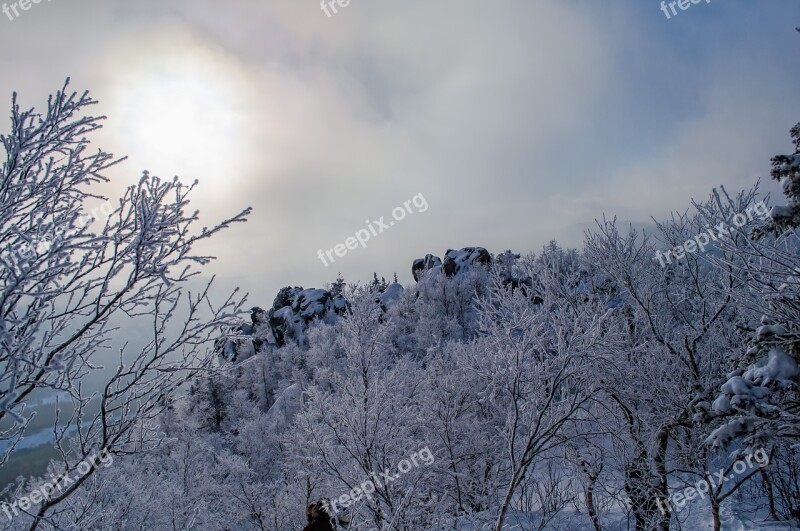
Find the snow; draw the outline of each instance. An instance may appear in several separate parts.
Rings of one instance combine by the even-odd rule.
[[[462,270],[467,269],[477,264],[486,264],[491,263],[491,256],[485,248],[481,247],[466,247],[459,250],[448,250],[443,261],[443,269],[448,276],[455,274]]]
[[[326,310],[326,300],[329,296],[328,291],[321,289],[306,289],[298,295],[295,303],[300,315],[305,319],[309,319],[324,314]]]
[[[756,331],[756,340],[760,340],[770,335],[780,336],[788,333],[788,330],[784,326],[780,325],[764,325],[759,327]]]
[[[754,419],[747,417],[739,417],[730,421],[713,431],[706,440],[706,443],[715,447],[720,447],[739,436],[751,430],[754,424]]]
[[[753,385],[747,380],[740,376],[734,376],[725,383],[722,387],[722,393],[729,396],[742,395],[752,395]]]
[[[797,362],[781,349],[774,348],[769,351],[768,363],[762,367],[752,367],[744,374],[744,378],[759,385],[765,386],[775,382],[785,386],[789,386],[793,384],[793,379],[797,378],[800,374]]]
[[[382,294],[380,294],[377,300],[386,309],[390,308],[393,304],[399,300],[404,290],[403,286],[398,283],[393,283],[388,286]]]
[[[277,435],[283,432],[287,427],[291,425],[292,420],[302,407],[302,390],[299,384],[294,384],[282,392],[275,402],[266,414],[265,424],[268,428],[268,433]]]
[[[716,399],[712,405],[712,410],[719,414],[725,414],[730,413],[732,409],[730,400],[726,395],[721,395]]]

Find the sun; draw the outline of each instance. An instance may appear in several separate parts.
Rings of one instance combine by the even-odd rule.
[[[253,150],[251,145],[253,104],[243,72],[233,61],[220,52],[212,50],[189,38],[152,41],[144,50],[138,46],[127,54],[117,54],[109,90],[110,99],[108,128],[120,153],[124,153],[140,169],[165,177],[177,175],[184,181],[198,179],[203,183],[213,183],[216,192],[222,190],[246,170]]]

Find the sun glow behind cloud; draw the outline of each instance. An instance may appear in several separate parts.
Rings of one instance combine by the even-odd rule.
[[[108,127],[115,152],[127,155],[137,170],[146,170],[166,178],[178,175],[184,182],[199,179],[205,192],[223,193],[253,166],[252,155],[257,152],[254,146],[253,92],[242,68],[231,58],[187,36],[177,39],[172,34],[169,39],[163,38],[148,39],[143,51],[142,40],[121,46],[113,54],[113,62],[109,65],[104,109],[109,115]]]

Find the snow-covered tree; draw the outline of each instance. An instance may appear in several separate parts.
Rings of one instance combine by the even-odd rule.
[[[216,306],[210,298],[211,281],[194,294],[187,287],[212,258],[194,253],[194,247],[232,224],[246,220],[248,209],[213,227],[194,230],[198,212],[187,212],[192,187],[144,174],[138,184],[129,187],[120,199],[111,203],[96,190],[108,178],[103,174],[118,161],[104,151],[91,152],[87,135],[98,129],[102,118],[84,114],[96,102],[87,95],[67,92],[68,84],[49,99],[45,113],[21,109],[14,95],[10,133],[0,136],[6,158],[0,170],[0,421],[3,425],[0,440],[7,444],[0,461],[5,463],[23,438],[34,414],[27,405],[36,397],[52,394],[58,397],[54,427],[60,470],[74,473],[76,465],[101,449],[116,455],[135,453],[157,446],[164,438],[156,424],[169,396],[189,378],[214,368],[207,342],[240,311],[241,302],[233,294]],[[35,517],[32,529],[94,473],[94,469],[79,475],[71,487],[30,510]],[[145,325],[149,333],[138,352],[128,352],[122,326]],[[101,215],[90,215],[91,204],[106,201]]]
[[[668,530],[673,513],[663,504],[678,470],[703,477],[708,470],[709,458],[703,444],[706,426],[700,424],[732,366],[728,353],[743,345],[744,337],[735,325],[747,320],[752,314],[736,305],[730,292],[740,286],[733,272],[712,268],[704,255],[687,253],[683,259],[660,264],[650,239],[634,232],[621,233],[613,221],[600,223],[597,231],[587,235],[586,259],[618,289],[615,325],[623,335],[623,342],[608,350],[607,361],[610,370],[604,378],[604,392],[615,411],[609,425],[616,425],[619,419],[625,419],[628,446],[622,467],[625,479],[625,488],[638,530],[653,529]],[[706,214],[678,214],[669,222],[659,224],[662,243],[674,248],[706,231],[710,221],[727,222],[725,214],[711,201],[704,204]],[[752,203],[753,194],[742,197],[744,209]],[[717,519],[719,507],[712,504],[711,509]]]
[[[314,500],[323,497],[337,499],[376,477],[375,491],[342,511],[341,516],[352,522],[368,522],[379,529],[398,520],[413,529],[415,521],[421,526],[431,518],[422,507],[429,502],[429,490],[418,485],[430,471],[419,467],[390,481],[380,481],[381,473],[397,471],[398,464],[427,445],[418,415],[422,407],[420,391],[421,374],[409,358],[396,356],[388,333],[389,327],[380,318],[382,311],[368,290],[360,290],[351,297],[351,311],[331,328],[337,332],[331,343],[310,344],[309,360],[314,370],[314,385],[307,390],[307,407],[298,416],[293,433],[288,436],[298,471],[297,476],[315,484]]]
[[[478,393],[479,400],[492,409],[492,415],[500,421],[498,433],[503,463],[501,485],[503,493],[499,500],[499,512],[494,527],[496,531],[502,530],[520,489],[531,479],[529,475],[542,459],[565,442],[569,424],[583,417],[598,385],[588,368],[593,355],[592,342],[598,331],[598,323],[591,314],[576,315],[568,305],[561,306],[551,297],[552,291],[545,288],[543,304],[534,304],[524,292],[503,286],[501,278],[495,278],[490,295],[478,303],[480,337],[471,344],[464,363],[479,376],[484,386]]]
[[[800,123],[790,131],[795,149],[793,154],[776,156],[772,160],[772,177],[781,184],[787,204],[772,207],[762,225],[748,232],[739,228],[741,237],[720,243],[732,257],[728,260],[718,260],[719,267],[732,269],[741,279],[745,288],[734,293],[737,302],[761,315],[760,323],[752,326],[752,340],[748,348],[739,349],[733,356],[737,369],[724,384],[713,408],[715,413],[726,418],[727,422],[710,434],[709,443],[723,447],[740,436],[748,446],[756,446],[776,438],[796,443],[800,440],[800,244],[798,232],[800,225]]]

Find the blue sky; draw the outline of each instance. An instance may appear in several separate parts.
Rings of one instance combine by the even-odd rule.
[[[90,89],[109,119],[96,144],[131,159],[116,170],[109,195],[116,195],[145,169],[159,175],[201,180],[196,200],[206,225],[248,205],[255,209],[249,225],[236,227],[208,248],[220,258],[209,270],[253,293],[252,303],[267,306],[282,285],[320,286],[341,272],[348,281],[367,280],[373,271],[408,282],[413,258],[476,244],[492,250],[536,251],[551,238],[579,247],[583,229],[605,213],[639,225],[689,207],[691,198],[705,198],[716,185],[738,190],[768,176],[770,156],[789,148],[788,129],[800,119],[800,4],[792,0],[702,2],[668,20],[654,0],[387,2],[355,0],[328,18],[315,0],[209,2],[205,0],[106,2],[98,0],[50,0],[34,5],[12,21],[0,13],[0,95],[7,104],[14,89],[27,105],[38,105],[70,75],[75,89]],[[414,214],[326,268],[316,256],[318,248],[328,249],[420,192],[428,200],[428,211]]]

